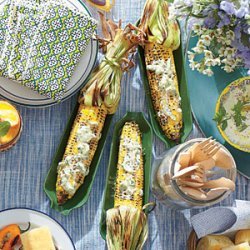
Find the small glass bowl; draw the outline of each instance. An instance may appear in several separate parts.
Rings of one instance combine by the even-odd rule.
[[[199,139],[194,139],[170,149],[154,161],[152,171],[152,191],[155,196],[160,202],[170,208],[178,209],[199,208],[213,205],[225,199],[232,191],[230,190],[226,191],[215,198],[210,200],[199,200],[192,197],[184,193],[179,187],[176,180],[172,180],[175,170],[175,166],[180,153],[188,150],[194,143],[203,141],[207,138],[197,138]],[[232,158],[233,165],[231,169],[227,170],[215,167],[214,170],[217,173],[216,178],[225,177],[231,180],[235,183],[236,175],[236,164],[228,150],[221,144],[221,148],[225,150]]]
[[[19,123],[20,123],[18,131],[15,136],[14,138],[13,138],[9,141],[3,144],[0,144],[0,152],[6,151],[7,150],[11,148],[17,143],[20,138],[22,132],[23,124],[22,118],[19,111],[18,111],[14,105],[9,102],[5,100],[0,99],[0,101],[2,101],[7,103],[13,107],[17,112],[19,117]]]

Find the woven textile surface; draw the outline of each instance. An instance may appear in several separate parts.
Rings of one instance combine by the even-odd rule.
[[[20,140],[15,147],[6,152],[0,153],[0,210],[13,207],[27,207],[39,210],[47,213],[61,223],[71,236],[75,244],[77,250],[100,250],[105,249],[105,242],[101,237],[99,233],[99,225],[105,180],[114,123],[118,120],[128,111],[141,111],[145,113],[147,117],[147,106],[142,82],[138,65],[123,78],[122,87],[122,96],[120,105],[118,110],[114,117],[113,122],[106,143],[103,155],[88,202],[81,208],[74,210],[66,217],[55,211],[50,208],[49,201],[43,190],[43,184],[67,121],[76,103],[77,95],[61,103],[51,107],[38,109],[32,109],[18,106],[24,121],[24,128]],[[149,215],[149,238],[145,245],[145,250],[182,250],[186,249],[186,242],[190,232],[191,228],[188,220],[192,214],[197,214],[197,209],[190,212],[169,210],[157,202],[157,208]],[[130,22],[135,23],[139,17],[144,5],[145,0],[116,0],[116,4],[111,13],[107,15],[117,21],[121,18],[124,23]],[[238,175],[236,192],[221,204],[229,206],[234,198],[241,199],[250,199],[250,181],[242,176]],[[159,155],[165,150],[164,146],[156,137],[154,140],[154,154]],[[200,137],[201,135],[195,127],[190,137]],[[88,5],[95,18],[98,18],[96,10],[92,8]],[[150,200],[155,201],[152,195]]]

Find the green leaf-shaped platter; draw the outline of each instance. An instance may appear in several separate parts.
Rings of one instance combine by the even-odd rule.
[[[182,128],[180,141],[178,142],[173,141],[168,138],[163,131],[157,119],[157,116],[153,106],[153,101],[152,103],[150,88],[147,76],[147,72],[145,62],[144,50],[140,45],[138,49],[139,59],[139,64],[141,71],[142,78],[146,95],[148,105],[151,124],[156,136],[164,142],[167,148],[173,147],[180,142],[181,143],[185,141],[192,130],[192,126],[193,122],[192,119],[192,115],[189,98],[189,94],[188,90],[185,69],[185,60],[184,60],[182,44],[180,44],[179,48],[173,52],[174,57],[177,76],[179,85],[179,89],[181,98],[181,104],[183,115],[183,128]]]
[[[121,120],[117,122],[114,129],[109,161],[107,175],[106,183],[103,202],[101,218],[100,225],[100,233],[103,239],[106,239],[106,211],[109,209],[114,207],[114,198],[116,177],[117,171],[117,167],[119,148],[120,137],[121,131],[123,127],[126,122],[132,121],[136,122],[139,126],[142,136],[142,144],[144,155],[144,192],[143,205],[147,204],[149,199],[150,183],[151,164],[152,146],[152,131],[150,126],[148,122],[145,118],[143,114],[139,112],[128,112]]]
[[[56,191],[57,169],[58,163],[62,160],[71,130],[78,110],[79,105],[76,106],[66,126],[66,128],[63,134],[58,148],[52,163],[44,184],[44,190],[47,195],[51,201],[51,207],[65,215],[68,215],[73,209],[78,208],[82,206],[87,202],[95,177],[102,154],[109,129],[112,119],[113,115],[107,115],[102,132],[101,138],[99,141],[98,146],[91,164],[89,173],[86,177],[84,183],[78,190],[74,196],[64,204],[59,206],[57,202]]]

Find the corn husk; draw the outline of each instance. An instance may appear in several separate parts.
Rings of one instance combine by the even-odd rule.
[[[141,42],[141,31],[130,23],[122,30],[120,21],[118,25],[110,20],[106,21],[102,13],[101,15],[102,28],[105,38],[103,39],[97,37],[103,49],[106,53],[102,61],[95,69],[91,75],[88,82],[82,90],[78,101],[88,106],[101,106],[102,104],[106,107],[109,114],[114,114],[119,104],[121,91],[121,80],[124,71],[128,71],[134,64],[130,56],[135,52],[135,47]]]
[[[143,42],[148,42],[161,44],[165,47],[170,49],[175,50],[180,46],[180,31],[179,26],[177,22],[174,18],[170,18],[169,15],[168,2],[164,0],[147,0],[144,9],[143,13],[139,27],[146,35],[146,40]]]
[[[107,245],[109,250],[141,250],[148,236],[148,226],[147,217],[145,213],[141,210],[134,207],[128,206],[119,206],[108,210],[106,215],[107,231],[107,237],[106,235]]]

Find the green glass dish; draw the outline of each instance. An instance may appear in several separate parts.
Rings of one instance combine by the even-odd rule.
[[[121,120],[117,122],[114,129],[111,147],[107,174],[105,190],[104,194],[102,210],[100,224],[100,233],[103,239],[106,240],[106,211],[109,209],[114,207],[114,202],[115,184],[117,171],[117,167],[119,148],[120,137],[121,131],[123,127],[126,122],[132,121],[136,122],[139,126],[142,136],[142,144],[144,155],[144,189],[143,206],[149,202],[150,182],[151,165],[152,149],[152,130],[150,125],[141,112],[127,112],[125,116]]]
[[[44,186],[44,190],[51,202],[51,208],[55,209],[64,215],[68,215],[73,209],[78,208],[82,206],[87,202],[95,177],[102,154],[108,133],[111,123],[113,115],[107,115],[102,132],[101,138],[99,141],[98,146],[91,164],[89,173],[86,177],[84,183],[78,190],[74,196],[64,204],[59,206],[57,202],[56,191],[57,169],[58,163],[62,160],[71,130],[79,107],[79,105],[77,104],[66,126],[66,128],[61,138],[61,140],[54,158],[52,162],[51,167],[45,180]]]
[[[173,52],[175,63],[176,71],[178,79],[180,95],[182,99],[181,104],[183,115],[183,127],[181,133],[181,137],[178,142],[168,139],[161,127],[157,119],[157,116],[153,106],[153,103],[151,97],[150,88],[148,80],[144,54],[144,50],[140,45],[138,49],[139,59],[139,64],[140,68],[145,91],[146,93],[146,97],[148,105],[151,124],[156,136],[164,142],[167,148],[171,148],[177,144],[185,141],[192,130],[192,125],[193,123],[188,90],[185,69],[185,60],[184,60],[182,44],[180,44],[179,48]]]

